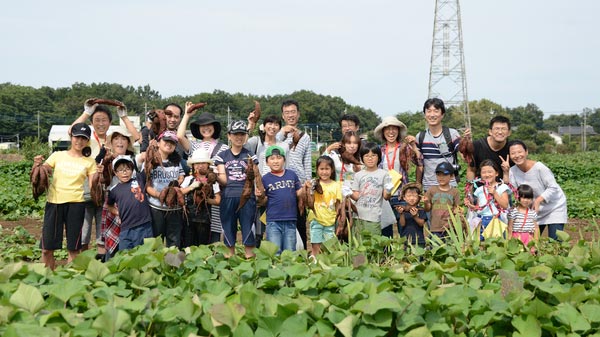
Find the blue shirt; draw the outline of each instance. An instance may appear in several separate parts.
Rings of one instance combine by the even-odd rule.
[[[262,179],[265,191],[267,197],[266,218],[268,222],[279,221],[297,221],[297,197],[296,192],[301,188],[301,184],[297,175],[294,171],[286,169],[282,177],[269,173],[265,174]]]
[[[111,188],[109,189],[107,205],[113,206],[116,202],[118,206],[119,214],[121,221],[121,229],[123,230],[135,227],[152,221],[147,195],[144,193],[145,187],[143,179],[142,180],[139,174],[137,178],[133,178],[129,181],[125,183],[119,183]]]

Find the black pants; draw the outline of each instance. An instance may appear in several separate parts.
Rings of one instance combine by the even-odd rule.
[[[307,210],[305,208],[302,216],[298,210],[297,218],[297,222],[296,226],[302,240],[303,246],[305,250],[307,246],[307,235],[306,218],[306,214]]]

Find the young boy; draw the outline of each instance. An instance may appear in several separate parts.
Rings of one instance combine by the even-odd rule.
[[[256,240],[253,226],[256,216],[256,201],[253,183],[251,187],[252,191],[244,205],[240,208],[241,197],[247,177],[249,156],[254,166],[259,163],[255,154],[243,147],[248,135],[246,122],[239,120],[232,122],[228,130],[228,137],[231,143],[231,148],[218,154],[214,159],[218,174],[217,179],[222,188],[220,211],[221,222],[223,229],[225,245],[230,249],[226,257],[234,256],[238,224],[238,220],[242,233],[242,242],[245,247],[245,258],[254,258],[253,250],[256,244]],[[258,169],[254,169],[255,174],[259,174]]]
[[[276,244],[279,246],[278,254],[285,249],[295,251],[296,243],[296,228],[298,199],[301,198],[301,186],[299,178],[293,171],[284,169],[285,163],[285,152],[281,147],[274,145],[267,148],[265,155],[266,159],[266,164],[270,168],[270,172],[265,174],[262,178],[263,183],[267,200],[266,211],[266,228],[267,240]]]
[[[421,247],[425,247],[425,239],[423,231],[423,227],[427,219],[427,215],[424,209],[418,206],[420,199],[421,189],[417,183],[411,183],[404,186],[402,190],[402,198],[406,203],[405,205],[397,206],[396,208],[400,214],[399,223],[402,229],[401,236],[407,238],[407,242]]]
[[[145,190],[144,181],[139,174],[132,178],[134,167],[134,163],[131,157],[126,155],[119,155],[113,160],[112,164],[114,172],[120,183],[109,189],[107,203],[109,211],[114,215],[120,217],[121,221],[121,228],[119,236],[119,250],[131,249],[143,243],[144,238],[148,238],[153,237],[152,222],[150,207],[144,191]]]
[[[456,208],[459,207],[460,197],[458,189],[450,185],[451,181],[454,176],[454,169],[451,163],[447,162],[442,162],[437,165],[435,170],[438,186],[432,186],[427,190],[423,199],[426,213],[431,211],[431,225],[430,230],[432,235],[436,235],[442,239],[446,237],[450,225],[449,220],[450,217],[449,208],[456,212]]]

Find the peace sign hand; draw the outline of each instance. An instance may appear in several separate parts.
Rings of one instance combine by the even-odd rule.
[[[499,156],[499,157],[501,161],[501,167],[503,172],[508,172],[510,168],[510,158],[508,153],[505,160],[502,156]]]

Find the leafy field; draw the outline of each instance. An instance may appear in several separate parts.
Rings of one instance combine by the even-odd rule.
[[[318,263],[309,263],[305,252],[285,252],[279,257],[275,256],[276,246],[266,242],[259,248],[256,259],[224,258],[225,247],[221,245],[194,247],[185,253],[163,247],[159,241],[152,239],[137,249],[117,256],[106,264],[96,261],[90,251],[79,256],[72,264],[53,273],[38,263],[12,262],[3,263],[0,269],[0,336],[129,336],[132,330],[138,336],[408,336],[552,336],[573,336],[590,335],[600,332],[600,244],[581,242],[572,248],[568,243],[541,242],[539,256],[532,255],[517,241],[492,241],[442,245],[434,243],[430,250],[417,248],[405,249],[403,244],[382,237],[354,244],[352,250],[332,240],[325,245],[329,253],[319,256]]]
[[[544,237],[537,246],[537,254],[533,255],[517,240],[471,241],[459,235],[444,243],[430,240],[428,249],[406,246],[402,240],[379,237],[356,240],[349,246],[333,240],[324,244],[325,253],[312,263],[305,251],[274,255],[278,248],[264,241],[255,259],[245,261],[241,250],[231,260],[223,257],[227,249],[221,244],[191,248],[185,252],[163,247],[160,241],[152,239],[132,251],[122,252],[106,264],[94,260],[95,251],[86,251],[73,262],[52,272],[39,263],[39,249],[35,246],[36,238],[20,227],[11,231],[0,229],[0,335],[8,336],[380,336],[600,336],[600,242],[596,239],[572,243],[563,235],[563,242],[551,242]],[[568,196],[570,216],[584,218],[597,217],[599,210],[587,203],[597,204],[598,187],[591,183],[599,169],[600,159],[590,155],[537,157],[551,168]],[[33,202],[27,181],[30,163],[20,162],[0,165],[0,205],[3,217],[40,216],[44,201]]]

